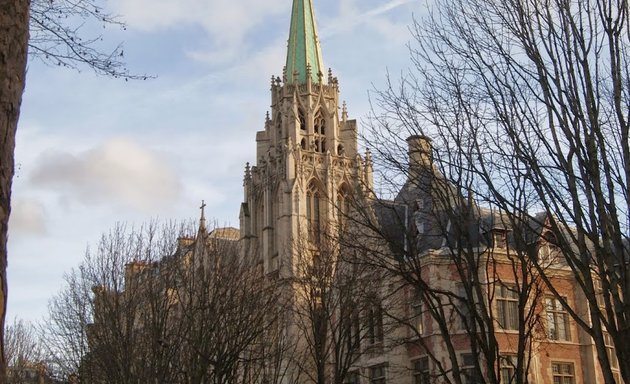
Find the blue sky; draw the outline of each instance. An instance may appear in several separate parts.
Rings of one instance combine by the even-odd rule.
[[[63,273],[78,265],[88,245],[95,245],[101,235],[117,222],[140,223],[156,218],[184,220],[198,216],[201,199],[207,201],[206,213],[221,225],[238,226],[239,205],[242,199],[242,178],[245,162],[255,162],[255,132],[263,128],[264,116],[270,105],[269,86],[271,75],[281,75],[284,64],[291,6],[291,0],[109,0],[108,7],[128,23],[127,31],[112,29],[105,32],[109,42],[124,41],[126,59],[132,72],[156,75],[157,79],[127,82],[95,76],[88,69],[80,72],[30,62],[16,146],[17,173],[13,191],[13,211],[10,223],[8,320],[17,317],[36,321],[45,315],[47,300],[62,287]],[[425,11],[424,0],[314,0],[325,65],[340,79],[341,99],[347,101],[350,118],[364,119],[369,110],[368,90],[383,85],[388,69],[394,76],[408,67],[407,45],[412,17]]]

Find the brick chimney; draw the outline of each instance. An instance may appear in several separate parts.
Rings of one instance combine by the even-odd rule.
[[[429,137],[421,135],[414,135],[407,138],[409,162],[409,174],[410,178],[418,178],[423,172],[432,171],[433,163],[432,141]]]

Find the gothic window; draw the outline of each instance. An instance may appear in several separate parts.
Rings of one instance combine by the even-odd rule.
[[[346,186],[344,184],[339,190],[337,196],[336,204],[338,219],[341,228],[344,224],[346,220],[349,211],[349,194]]]
[[[302,150],[306,150],[306,140],[304,137],[301,141],[301,146]]]
[[[306,208],[308,227],[309,237],[310,241],[319,242],[322,229],[322,194],[320,190],[314,182],[311,182],[307,191]]]
[[[306,131],[306,119],[304,113],[302,109],[299,109],[298,115],[299,119],[300,128],[302,131]]]
[[[278,139],[282,139],[283,137],[283,132],[282,119],[280,114],[278,114],[276,118],[277,120],[277,124],[278,130],[277,128],[278,135]]]
[[[341,156],[345,155],[345,153],[344,146],[341,144],[339,144],[337,148],[337,155]]]
[[[314,122],[315,152],[326,153],[326,144],[325,135],[326,129],[325,124],[325,119],[319,110],[315,116]]]
[[[326,123],[325,120],[322,115],[321,112],[318,112],[315,118],[314,123],[314,129],[315,133],[321,135],[325,135],[325,127]]]

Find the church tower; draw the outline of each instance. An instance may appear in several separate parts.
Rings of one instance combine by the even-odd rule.
[[[356,121],[348,119],[345,103],[341,106],[339,100],[339,82],[330,69],[326,74],[311,0],[293,0],[286,64],[282,78],[271,76],[271,111],[267,113],[264,129],[256,133],[257,150],[256,165],[245,167],[244,186],[244,201],[241,206],[240,219],[241,237],[247,248],[257,253],[266,273],[290,278],[295,272],[293,253],[297,244],[310,244],[316,247],[324,231],[334,231],[348,205],[348,197],[362,189],[372,189],[372,166],[369,153],[363,158],[358,153]]]

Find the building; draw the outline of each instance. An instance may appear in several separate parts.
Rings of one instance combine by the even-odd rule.
[[[412,257],[413,262],[399,262],[405,267],[387,268],[377,290],[383,301],[379,310],[367,309],[369,328],[356,331],[371,335],[356,340],[361,344],[351,365],[342,375],[343,383],[433,383],[452,382],[475,383],[481,375],[508,383],[519,374],[531,383],[601,383],[596,353],[591,338],[577,326],[556,297],[537,276],[535,266],[528,262],[544,256],[559,295],[578,313],[588,319],[586,302],[565,264],[555,256],[544,226],[544,219],[528,228],[513,228],[508,214],[492,212],[468,201],[433,169],[431,143],[427,137],[409,137],[409,178],[393,201],[381,201],[373,195],[372,161],[370,153],[359,154],[357,141],[358,127],[356,121],[349,119],[345,104],[340,104],[338,79],[324,67],[312,0],[294,0],[286,62],[282,77],[272,77],[270,110],[263,129],[256,134],[256,164],[245,166],[244,198],[240,211],[241,240],[249,251],[258,254],[267,274],[275,278],[290,280],[299,278],[304,251],[314,259],[321,257],[323,237],[339,234],[346,215],[367,218],[366,228],[382,237],[380,241],[368,241],[357,230],[353,242],[373,245],[381,256],[386,247],[392,260]],[[328,361],[322,371],[309,376],[287,375],[282,382],[309,382],[325,376],[337,379],[334,362]],[[304,339],[303,329],[289,325],[288,333],[297,339]],[[430,285],[424,293],[412,283],[420,276]],[[477,285],[473,286],[464,278],[474,264]],[[293,284],[289,287],[296,302],[300,288]]]
[[[240,207],[240,229],[217,229],[208,235],[203,209],[197,237],[180,239],[178,252],[158,262],[128,264],[122,293],[95,288],[95,316],[90,337],[93,361],[118,358],[107,350],[114,344],[107,332],[101,345],[103,352],[96,360],[98,333],[116,320],[128,334],[116,340],[129,355],[98,368],[100,382],[110,382],[124,368],[141,378],[158,377],[165,382],[195,382],[190,373],[199,370],[198,379],[219,371],[232,382],[288,384],[317,383],[351,384],[506,383],[603,383],[593,340],[572,318],[589,319],[587,300],[558,251],[544,215],[524,223],[512,213],[479,206],[445,178],[435,167],[430,137],[412,136],[407,139],[406,180],[392,200],[381,199],[374,194],[372,154],[359,152],[357,121],[349,118],[345,103],[340,102],[339,80],[324,67],[312,0],[293,0],[286,64],[282,77],[271,78],[271,107],[262,130],[256,133],[256,163],[245,167],[243,201]],[[221,292],[229,292],[236,279],[242,286],[261,283],[246,267],[237,275],[233,257],[254,261],[255,268],[278,292],[267,294],[267,284],[256,285],[256,296],[224,296],[207,306],[208,285],[221,282]],[[265,308],[263,316],[242,301],[248,297]],[[611,342],[607,352],[615,375],[619,372]],[[243,334],[248,338],[229,352],[223,348]],[[245,322],[240,311],[226,317],[227,309],[250,308]],[[126,318],[112,303],[132,309]],[[157,317],[147,316],[147,307],[156,307]],[[140,343],[148,344],[144,350],[133,350]],[[244,284],[238,276],[254,278]]]

